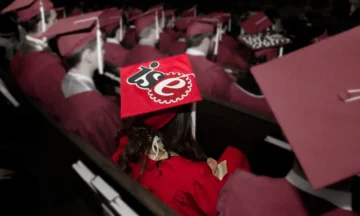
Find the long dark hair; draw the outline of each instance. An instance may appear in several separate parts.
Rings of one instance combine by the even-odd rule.
[[[165,126],[158,130],[153,130],[145,126],[142,121],[135,120],[122,132],[128,136],[129,142],[125,147],[125,149],[119,161],[120,168],[129,174],[133,173],[129,164],[132,163],[140,163],[142,166],[142,170],[144,170],[147,164],[147,159],[143,159],[144,154],[146,154],[151,147],[154,136],[160,137],[165,149],[169,156],[168,159],[171,158],[170,152],[176,153],[180,156],[193,161],[200,162],[204,162],[208,159],[195,140],[192,133],[191,105],[186,105],[182,107],[181,112],[177,113],[175,117]],[[161,162],[162,161],[157,161],[157,167]]]

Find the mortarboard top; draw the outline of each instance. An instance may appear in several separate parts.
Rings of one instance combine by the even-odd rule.
[[[120,10],[116,8],[111,8],[104,10],[103,13],[102,13],[99,18],[101,27],[104,32],[108,33],[112,31],[121,25],[122,20],[122,10]]]
[[[266,15],[264,12],[260,12],[252,16],[240,24],[243,29],[246,33],[251,34],[257,33],[263,31],[272,26],[273,23],[271,21]]]
[[[151,25],[156,23],[157,18],[157,9],[153,9],[155,10],[149,10],[142,14],[129,18],[129,22],[135,21],[135,31],[138,33],[145,28]]]
[[[217,19],[220,21],[218,22],[224,23],[228,21],[231,17],[231,14],[229,13],[224,13],[214,12],[216,13],[212,13],[207,16],[209,18]]]
[[[175,115],[179,107],[183,105],[193,103],[201,100],[200,93],[187,54],[176,56],[143,63],[121,68],[121,118],[136,116],[141,115],[146,117],[146,124],[153,129],[159,129],[171,120]]]
[[[262,64],[251,69],[268,102],[308,178],[314,189],[322,188],[360,173],[360,159],[359,155],[360,149],[360,134],[358,130],[360,125],[360,96],[360,76],[358,72],[360,68],[360,62],[358,58],[360,54],[360,27],[358,27],[320,42],[309,46],[275,60]]]
[[[181,13],[180,17],[184,18],[187,17],[196,17],[197,13],[196,15],[197,11],[197,5],[194,6],[186,10]]]
[[[207,18],[203,17],[196,17],[190,20],[192,20],[192,23],[188,26],[186,34],[186,37],[192,37],[199,34],[212,33],[214,32],[215,28],[215,27],[218,23],[218,20],[214,19]]]
[[[182,18],[177,20],[176,20],[174,24],[176,28],[180,31],[181,31],[185,32],[190,24],[192,23],[191,19],[187,18]]]
[[[170,18],[175,15],[176,9],[167,9],[169,10],[165,10],[165,16],[166,18]]]
[[[75,51],[87,43],[96,38],[96,28],[94,28],[96,23],[96,19],[101,15],[102,11],[97,11],[99,12],[94,12],[73,17],[58,20],[55,24],[50,27],[46,32],[39,36],[39,38],[50,37],[60,35],[64,35],[59,38],[57,42],[59,50],[61,55],[65,57],[72,55]],[[85,21],[83,20],[94,18],[94,20]]]
[[[127,10],[129,17],[133,17],[141,14],[144,12],[142,10],[135,8],[133,9],[129,9],[128,12]]]
[[[26,22],[30,20],[33,17],[37,15],[41,14],[41,4],[42,6],[44,11],[50,10],[53,9],[53,5],[51,1],[49,0],[15,0],[9,5],[1,11],[1,15],[10,12],[16,12],[18,18],[20,22]]]

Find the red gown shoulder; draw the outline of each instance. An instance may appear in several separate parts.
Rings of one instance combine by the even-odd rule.
[[[221,44],[219,44],[218,55],[216,58],[216,62],[221,65],[225,65],[239,69],[249,69],[250,67],[249,62],[248,64],[247,59],[239,55],[238,54],[227,47]]]
[[[186,52],[187,47],[185,42],[181,41],[174,41],[169,48],[168,47],[167,53],[172,56],[183,54]]]
[[[117,67],[121,67],[123,66],[129,51],[129,50],[126,49],[119,44],[109,43],[104,43],[105,54],[104,55],[104,60],[109,63]]]
[[[118,143],[116,139],[117,133],[122,127],[119,115],[120,111],[119,106],[113,100],[102,95],[96,91],[89,91],[87,92],[80,93],[70,97],[66,101],[67,115],[62,118],[61,121],[66,129],[76,133],[102,153],[109,158],[114,154],[118,147]]]
[[[167,57],[166,55],[162,53],[157,49],[156,48],[151,46],[138,44],[131,50],[129,52],[125,61],[125,66],[136,64],[144,62],[152,61],[160,59]]]
[[[22,91],[33,98],[41,103],[45,108],[48,111],[58,119],[63,112],[65,101],[65,99],[61,89],[61,83],[65,75],[65,70],[62,65],[59,57],[52,53],[43,51],[41,52],[32,52],[21,57],[21,64],[18,68],[19,75],[17,80],[18,84]]]
[[[136,34],[135,29],[127,29],[127,30],[124,37],[123,42],[127,44],[128,46],[132,47],[136,46],[137,42],[137,38]]]
[[[159,45],[159,50],[163,53],[168,53],[168,49],[170,48],[171,44],[173,44],[176,39],[177,38],[175,38],[169,34],[165,32],[163,32],[160,34]]]
[[[223,33],[220,43],[226,47],[230,49],[235,49],[239,48],[240,43],[234,38],[228,35],[224,34]]]

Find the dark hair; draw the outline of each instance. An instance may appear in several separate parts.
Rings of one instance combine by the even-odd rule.
[[[186,41],[187,48],[196,47],[200,45],[202,43],[203,39],[207,38],[211,38],[213,35],[213,33],[206,33],[204,34],[199,34],[189,38],[186,38],[185,43]]]
[[[121,157],[119,163],[121,169],[126,173],[131,174],[132,170],[128,163],[140,163],[143,171],[146,166],[147,160],[143,160],[143,157],[152,146],[152,140],[155,135],[161,138],[165,150],[171,159],[170,152],[174,152],[180,156],[193,161],[203,162],[207,161],[207,157],[193,137],[192,132],[191,105],[186,105],[182,107],[182,111],[176,114],[176,116],[166,125],[158,130],[152,130],[137,120],[131,123],[131,126],[124,130],[123,133],[128,136],[129,142],[126,146],[126,148]],[[161,162],[162,161],[158,161],[157,165]]]
[[[95,48],[96,50],[96,39],[93,40],[89,42],[85,45],[80,48],[76,51],[70,56],[68,57],[64,57],[63,61],[63,65],[67,72],[68,71],[75,67],[80,63],[82,54],[86,49],[89,49],[93,51]]]
[[[27,33],[35,33],[37,30],[38,23],[41,21],[41,14],[38,14],[30,19],[29,21],[21,23],[21,26],[25,29]],[[50,11],[46,11],[45,14],[45,23],[48,24],[49,20],[49,19],[51,15]]]

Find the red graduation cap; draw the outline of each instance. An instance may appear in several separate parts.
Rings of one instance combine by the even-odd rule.
[[[192,37],[199,34],[212,33],[214,32],[216,25],[217,27],[218,21],[215,19],[213,19],[202,17],[191,18],[192,23],[188,25],[187,31],[186,34],[187,37]]]
[[[171,18],[175,16],[176,9],[167,9],[169,10],[165,10],[165,16],[167,19]]]
[[[158,4],[149,8],[148,11],[152,11],[155,10],[160,11],[164,9],[164,5],[165,4],[162,3]]]
[[[175,115],[179,106],[200,101],[201,97],[187,54],[166,58],[155,61],[143,63],[121,68],[121,118],[147,114],[145,119],[146,124],[153,129],[159,129],[171,120]]]
[[[60,36],[57,42],[60,54],[65,57],[71,56],[74,52],[86,44],[95,39],[97,40],[97,47],[99,66],[99,73],[102,74],[103,68],[102,63],[103,65],[102,44],[101,34],[99,22],[99,17],[102,13],[102,11],[98,11],[74,17],[71,17],[59,20],[53,25],[45,32],[38,37],[40,38],[49,37],[58,35]]]
[[[4,9],[0,13],[3,14],[10,12],[16,12],[17,15],[20,22],[26,22],[30,20],[33,17],[40,14],[41,15],[41,19],[42,31],[44,32],[46,29],[45,15],[45,11],[47,11],[53,9],[53,5],[51,1],[49,0],[15,0],[9,5]]]
[[[156,25],[157,35],[159,39],[159,31],[158,14],[157,9],[153,9],[155,10],[150,10],[144,13],[134,17],[129,18],[129,22],[134,21],[135,21],[135,29],[136,33],[138,33],[145,28],[153,24],[155,24]]]
[[[273,25],[273,24],[269,18],[268,18],[264,12],[260,12],[252,16],[251,17],[240,24],[243,29],[246,33],[252,34],[260,32],[265,30]]]
[[[122,17],[121,18],[122,12],[123,11],[115,8],[109,8],[111,9],[107,9],[101,14],[100,19],[100,23],[102,30],[108,33],[112,31],[118,27],[123,26]]]
[[[162,3],[157,5],[156,5],[148,9],[148,11],[157,11],[158,17],[159,15],[160,13],[161,15],[161,28],[164,28],[165,26],[165,17],[164,4]]]
[[[135,8],[133,9],[129,9],[127,12],[129,16],[130,17],[134,17],[139,15],[143,13],[143,11],[139,9]]]
[[[274,47],[278,47],[291,43],[291,39],[288,38],[282,35],[277,33],[267,32],[258,32],[260,33],[252,34],[244,34],[239,36],[238,38],[247,46],[251,49],[256,51],[257,50],[267,49],[270,48]]]
[[[181,31],[185,32],[189,26],[192,22],[191,19],[186,18],[182,18],[177,20],[176,20],[174,24],[176,28],[180,31]]]
[[[360,121],[360,91],[355,89],[360,89],[360,62],[358,58],[360,52],[358,48],[360,44],[360,26],[353,29],[264,64],[255,67],[251,69],[279,123],[283,130],[314,189],[319,189],[360,173],[360,159],[359,155],[360,149],[360,135],[359,131]]]
[[[77,16],[83,14],[83,13],[82,9],[78,8],[74,8],[68,15],[68,17]]]
[[[14,0],[13,2],[1,11],[1,15],[10,12],[16,12],[20,22],[26,22],[30,20],[33,17],[37,15],[41,14],[41,11],[45,11],[53,9],[53,5],[51,1],[49,0]]]
[[[193,6],[193,7],[186,10],[181,13],[180,17],[184,18],[187,17],[196,17],[197,15],[197,5]]]

